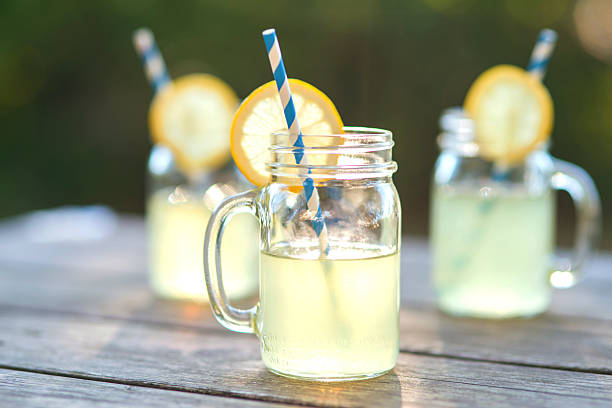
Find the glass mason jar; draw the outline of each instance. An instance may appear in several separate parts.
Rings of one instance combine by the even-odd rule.
[[[202,263],[202,247],[206,225],[214,208],[225,198],[248,189],[249,184],[231,163],[219,171],[194,174],[187,178],[175,165],[172,152],[167,148],[158,144],[153,147],[148,162],[148,196],[146,208],[148,235],[149,270],[151,286],[156,294],[168,298],[207,301],[206,293],[203,289],[204,279]],[[223,261],[230,272],[226,277],[226,286],[231,299],[245,298],[257,292],[257,245],[253,242],[257,229],[257,223],[246,215],[228,228],[226,246],[243,248],[238,257],[234,254],[224,257]]]
[[[392,160],[392,135],[389,131],[364,128],[345,128],[345,134],[316,136],[304,135],[305,145],[317,147],[294,148],[287,134],[272,134],[271,160],[267,166],[272,175],[270,183],[260,188],[229,198],[216,209],[207,230],[204,250],[206,281],[212,308],[219,322],[230,330],[255,334],[259,337],[263,362],[271,371],[286,376],[325,381],[358,379],[380,375],[394,368],[399,347],[400,202],[391,177],[398,167]],[[219,266],[219,245],[229,218],[240,212],[247,212],[257,217],[260,227],[260,271],[259,304],[247,310],[237,309],[228,304],[223,288],[222,270]],[[305,177],[312,177],[318,193],[321,212],[310,210],[302,187]],[[325,222],[328,247],[314,229],[313,218]],[[304,153],[310,164],[296,164],[295,155]]]
[[[440,121],[442,132],[438,140],[441,150],[435,166],[432,189],[431,230],[431,242],[433,254],[433,279],[439,307],[450,314],[487,318],[504,318],[536,315],[546,310],[551,300],[551,287],[568,288],[577,281],[584,262],[589,256],[600,229],[600,202],[594,183],[585,171],[577,166],[552,157],[544,146],[528,155],[523,161],[505,167],[480,156],[480,146],[474,142],[474,125],[459,107],[444,111]],[[572,259],[553,259],[556,204],[554,190],[566,190],[575,203],[577,215],[576,238]]]

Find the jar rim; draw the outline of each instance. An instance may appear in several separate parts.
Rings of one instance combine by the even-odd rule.
[[[290,140],[292,135],[288,130],[271,132],[272,142],[268,150],[275,151],[292,151],[301,149],[306,151],[311,150],[343,149],[348,148],[352,149],[360,147],[387,149],[393,148],[394,143],[392,137],[392,132],[384,129],[353,126],[343,126],[344,133],[315,133],[301,134],[304,141],[304,147],[295,146],[291,143],[284,143],[283,140]],[[321,146],[322,139],[329,139],[327,144]],[[316,141],[316,143],[307,143],[308,140]]]
[[[286,131],[272,132],[272,142],[269,147],[270,159],[266,164],[267,169],[274,175],[279,175],[285,177],[298,176],[306,171],[314,178],[362,178],[379,177],[393,174],[397,169],[397,163],[392,160],[392,149],[394,145],[391,132],[384,129],[353,126],[344,126],[344,133],[316,134],[302,134],[303,146],[295,145],[295,136]]]

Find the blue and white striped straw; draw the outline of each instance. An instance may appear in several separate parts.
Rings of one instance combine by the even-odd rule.
[[[156,43],[152,32],[147,28],[140,28],[133,33],[133,41],[135,49],[140,57],[147,77],[153,88],[156,94],[171,82],[170,76],[167,71],[166,66]]]
[[[545,75],[548,64],[556,43],[557,38],[557,34],[554,30],[548,29],[544,29],[540,31],[538,39],[534,47],[527,69],[528,72],[536,78],[541,81]]]
[[[308,159],[303,150],[304,146],[301,129],[298,122],[297,115],[293,101],[287,76],[282,57],[281,52],[276,33],[274,29],[269,29],[262,32],[272,70],[277,86],[292,145],[297,148],[294,153],[295,159],[297,164],[303,163],[308,166]],[[315,213],[315,215],[311,221],[313,228],[318,236],[321,249],[326,255],[329,251],[329,246],[327,229],[321,210],[318,191],[315,186],[313,179],[307,174],[302,183],[307,203],[307,209]],[[308,173],[310,174],[312,170],[308,169]]]

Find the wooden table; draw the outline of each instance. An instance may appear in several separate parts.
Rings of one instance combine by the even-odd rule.
[[[405,239],[402,258],[401,352],[395,371],[378,379],[349,383],[322,384],[284,379],[267,372],[261,362],[256,336],[231,333],[216,323],[207,305],[165,301],[154,298],[148,289],[145,261],[145,232],[142,218],[123,216],[110,238],[85,242],[42,242],[24,228],[23,220],[13,219],[0,225],[0,406],[160,406],[340,406],[344,407],[405,406],[571,406],[612,406],[612,255],[600,254],[591,264],[588,279],[573,289],[555,293],[551,311],[537,318],[495,322],[447,317],[436,310],[428,280],[429,266],[427,245],[421,240]]]

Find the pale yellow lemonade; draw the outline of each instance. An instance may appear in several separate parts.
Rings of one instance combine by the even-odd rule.
[[[272,251],[260,254],[261,269],[260,302],[257,318],[263,361],[268,368],[282,374],[330,379],[384,372],[393,368],[397,358],[399,346],[399,254],[386,252],[377,247],[355,244],[332,248],[327,259],[312,259],[319,254],[317,249],[300,248],[293,243],[291,247],[276,246]]]
[[[447,192],[438,188],[433,197],[432,231],[434,267],[434,281],[438,297],[438,303],[441,309],[452,314],[466,314],[478,317],[508,317],[533,315],[545,311],[550,301],[549,269],[553,244],[554,196],[549,192],[534,195],[519,191],[508,191],[499,195],[492,195],[486,198],[479,192]]]
[[[202,201],[174,199],[170,198],[174,189],[165,189],[156,192],[149,198],[147,212],[147,222],[149,230],[149,263],[151,282],[156,293],[166,297],[204,301],[208,300],[206,292],[203,268],[203,244],[206,227],[212,212]],[[257,268],[257,245],[258,227],[254,218],[247,214],[239,214],[229,223],[224,235],[221,250],[225,289],[229,297],[236,299],[251,295],[256,293],[258,275]]]

